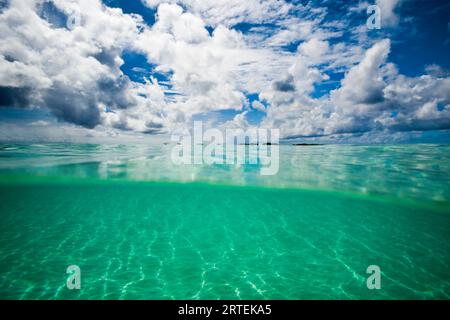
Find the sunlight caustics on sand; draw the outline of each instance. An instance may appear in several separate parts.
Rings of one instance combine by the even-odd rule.
[[[176,166],[170,163],[170,146],[70,145],[62,144],[40,145],[9,145],[0,145],[0,298],[13,299],[407,299],[448,299],[450,295],[450,161],[450,147],[434,145],[378,146],[280,146],[280,170],[276,176],[260,176],[257,165],[231,166]],[[368,291],[366,267],[377,264],[382,270],[382,289]],[[82,274],[80,291],[66,288],[66,267],[74,264],[79,266]]]

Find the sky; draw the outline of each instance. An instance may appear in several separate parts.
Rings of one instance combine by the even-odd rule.
[[[450,0],[313,0],[309,1],[265,0],[0,0],[0,141],[65,141],[88,142],[95,140],[117,142],[138,140],[165,139],[178,130],[191,128],[194,121],[203,121],[206,128],[262,128],[279,129],[283,141],[337,143],[450,143]],[[377,6],[380,28],[369,28],[367,22],[373,13],[366,10],[373,5]]]

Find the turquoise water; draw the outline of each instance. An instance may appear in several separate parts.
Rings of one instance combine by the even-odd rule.
[[[149,146],[51,144],[45,145],[3,145],[0,149],[0,298],[5,299],[448,299],[450,295],[450,147],[435,145],[373,146],[280,146],[280,169],[276,176],[261,176],[258,165],[235,166],[217,165],[175,166],[170,160],[171,145]],[[66,267],[77,264],[81,270],[81,290],[69,290],[66,286]],[[379,265],[382,272],[380,290],[367,290],[368,265]]]

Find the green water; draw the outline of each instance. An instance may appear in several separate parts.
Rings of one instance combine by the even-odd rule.
[[[260,176],[258,166],[174,166],[170,160],[170,146],[110,146],[53,144],[49,145],[0,145],[0,298],[5,299],[448,299],[450,295],[450,147],[434,145],[396,146],[354,146],[280,147],[280,170],[276,176]],[[81,270],[81,290],[69,290],[66,286],[66,267],[77,264]],[[382,270],[380,290],[367,290],[368,265],[378,265]]]

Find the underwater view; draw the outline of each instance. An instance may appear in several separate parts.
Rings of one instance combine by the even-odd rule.
[[[0,299],[449,299],[450,293],[450,145],[371,145],[279,146],[279,171],[277,175],[262,177],[258,165],[205,165],[175,166],[170,160],[171,145],[1,144],[0,152]],[[81,271],[81,290],[68,290],[66,267],[77,265]],[[366,284],[369,265],[379,266],[381,273],[381,290],[369,290]]]

